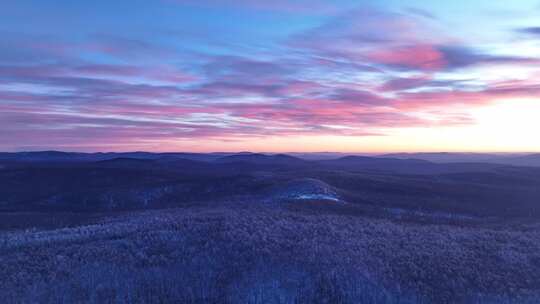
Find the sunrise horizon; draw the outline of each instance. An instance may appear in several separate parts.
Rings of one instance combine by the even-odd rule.
[[[540,129],[540,27],[537,21],[540,5],[534,0],[495,4],[488,1],[441,3],[387,0],[375,3],[348,1],[274,1],[270,4],[249,0],[216,1],[162,0],[154,2],[120,1],[90,5],[59,0],[58,6],[30,0],[2,4],[0,63],[0,151],[40,150],[115,151],[241,151],[300,152],[332,150],[358,153],[458,151],[477,152],[509,152],[540,151],[540,143],[533,134]],[[32,20],[31,25],[20,20]]]
[[[161,154],[249,154],[325,154],[336,154],[367,155],[404,154],[484,154],[503,155],[507,154],[512,155],[525,155],[540,154],[540,151],[504,151],[486,150],[478,151],[456,150],[375,150],[371,151],[365,150],[340,150],[277,150],[273,151],[269,150],[251,150],[247,149],[233,150],[113,150],[57,149],[23,149],[19,150],[8,150],[0,151],[0,153],[45,153],[47,152],[93,154],[104,154],[111,153],[121,154],[138,153]]]

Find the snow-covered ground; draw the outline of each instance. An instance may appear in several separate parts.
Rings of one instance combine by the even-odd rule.
[[[340,201],[338,198],[331,195],[319,194],[301,194],[296,197],[296,199],[301,200],[326,200],[339,202]]]
[[[274,198],[290,200],[304,200],[302,201],[315,200],[323,201],[342,202],[334,189],[334,188],[320,180],[307,178],[290,181],[286,183],[273,187],[270,192],[272,197]]]

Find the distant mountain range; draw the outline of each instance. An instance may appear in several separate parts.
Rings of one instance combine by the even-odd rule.
[[[243,153],[239,154],[235,154],[222,157],[215,160],[216,162],[223,163],[246,162],[258,164],[302,164],[306,163],[306,160],[284,154],[278,154],[270,155],[272,154],[249,153]]]
[[[289,200],[316,201],[355,204],[367,210],[386,208],[463,213],[476,215],[527,216],[540,214],[537,204],[540,193],[540,168],[481,161],[492,159],[478,156],[466,158],[462,155],[438,154],[413,154],[387,155],[378,157],[351,155],[328,159],[307,159],[287,154],[237,153],[154,153],[142,152],[120,153],[76,153],[52,151],[0,154],[0,211],[98,211],[177,207],[196,202],[226,202],[235,200],[274,203]],[[520,165],[533,163],[539,155],[506,155],[496,159]],[[428,157],[440,156],[433,160],[420,159]]]
[[[78,162],[85,161],[99,161],[110,160],[118,158],[145,159],[151,160],[164,159],[185,159],[203,161],[210,161],[235,153],[181,153],[165,153],[139,152],[102,152],[92,153],[72,152],[50,151],[38,151],[34,152],[16,152],[12,153],[8,152],[0,152],[0,160],[19,161],[27,161],[34,162],[45,161],[49,162],[54,161],[74,161]]]
[[[396,153],[381,155],[378,157],[405,159],[420,159],[438,163],[455,163],[459,162],[464,163],[477,162],[502,164],[520,166],[540,166],[540,153],[524,154],[497,154],[475,153]]]
[[[243,162],[262,164],[301,164],[307,161],[320,161],[328,163],[341,164],[353,162],[357,165],[361,162],[375,164],[404,164],[400,160],[414,160],[414,164],[420,164],[420,160],[435,163],[488,163],[521,166],[531,166],[540,167],[540,153],[520,154],[458,153],[443,152],[437,153],[398,153],[366,156],[365,155],[328,152],[316,153],[292,153],[282,154],[242,152],[238,153],[225,152],[205,153],[191,153],[177,152],[163,153],[141,152],[107,152],[91,153],[48,151],[39,151],[35,152],[0,152],[0,161],[41,162],[89,162],[102,161],[125,158],[134,159],[157,160],[161,161],[182,159],[195,161],[224,163]]]

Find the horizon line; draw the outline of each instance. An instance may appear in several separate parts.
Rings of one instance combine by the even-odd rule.
[[[258,154],[361,154],[374,155],[397,154],[538,154],[540,151],[461,151],[391,151],[369,152],[337,151],[317,151],[313,152],[307,151],[294,151],[282,152],[260,151],[210,151],[204,152],[198,151],[146,151],[142,150],[126,151],[82,151],[56,150],[52,149],[50,150],[44,149],[46,150],[32,150],[10,151],[0,151],[0,153],[4,154],[8,153],[12,154],[23,153],[36,153],[51,152],[68,153],[91,154],[111,154],[134,153],[163,154],[241,154],[245,153]]]

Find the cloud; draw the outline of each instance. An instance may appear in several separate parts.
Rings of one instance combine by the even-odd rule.
[[[370,8],[361,8],[363,9],[352,10],[335,17],[322,25],[292,37],[289,43],[292,47],[304,48],[318,54],[332,58],[338,56],[344,59],[356,60],[360,59],[365,60],[366,53],[383,50],[388,51],[397,46],[405,48],[420,45],[426,46],[440,44],[447,40],[444,34],[434,35],[432,30],[423,21],[409,15],[382,11]]]
[[[471,48],[460,46],[445,45],[438,48],[444,56],[446,63],[446,67],[450,69],[461,68],[475,65],[488,64],[496,65],[497,64],[540,64],[540,58],[534,58],[515,56],[511,56],[491,55],[478,52]]]
[[[437,81],[431,73],[408,77],[392,77],[385,75],[386,82],[374,87],[335,79],[314,80],[290,69],[286,61],[255,60],[245,57],[216,57],[201,68],[202,74],[194,76],[196,80],[171,84],[149,84],[133,83],[113,77],[153,77],[159,70],[128,65],[78,64],[71,66],[46,65],[18,66],[1,66],[0,71],[0,84],[42,86],[49,89],[36,88],[33,92],[13,89],[0,91],[0,98],[4,101],[0,108],[0,127],[20,137],[28,145],[32,144],[31,135],[51,137],[51,142],[73,141],[77,134],[95,141],[128,144],[137,139],[151,138],[156,141],[168,141],[194,138],[225,139],[273,136],[322,135],[364,136],[383,135],[381,128],[425,127],[432,125],[460,125],[474,123],[466,114],[449,111],[454,105],[482,105],[503,96],[539,96],[540,88],[533,82],[514,81],[494,83],[474,91],[461,89],[455,81]],[[469,61],[460,57],[469,58],[469,52],[459,49],[451,62],[455,67],[472,65],[481,59]],[[430,110],[430,120],[416,114]],[[325,63],[313,68],[335,69]],[[485,62],[495,59],[482,57]]]
[[[369,52],[366,56],[370,62],[400,69],[425,70],[440,70],[447,67],[447,59],[444,54],[433,45],[427,45],[418,44],[388,49],[380,49]]]
[[[387,101],[383,98],[371,92],[362,90],[347,88],[338,88],[329,96],[331,99],[345,103],[356,105],[377,105],[381,106],[385,105]]]
[[[540,96],[540,85],[534,78],[513,80],[481,80],[467,74],[468,69],[509,65],[515,67],[537,65],[539,59],[483,52],[474,42],[457,39],[433,26],[436,20],[428,12],[412,9],[399,13],[364,7],[316,20],[322,24],[300,32],[283,41],[272,41],[260,49],[229,49],[209,43],[195,54],[187,54],[160,39],[127,38],[121,35],[93,35],[72,41],[51,37],[8,36],[11,45],[0,41],[0,130],[0,142],[13,142],[16,138],[21,146],[46,145],[146,147],[162,142],[205,140],[225,140],[306,135],[383,136],[388,129],[415,127],[448,126],[473,124],[474,120],[462,110],[485,105],[499,98]],[[252,11],[310,13],[302,1],[202,1],[176,1],[177,4],[240,8]],[[334,3],[317,1],[313,4],[323,10]],[[521,30],[536,36],[536,27]]]
[[[517,30],[518,32],[535,36],[540,36],[540,27],[527,27],[525,28],[521,28]]]
[[[403,77],[393,78],[387,81],[381,86],[381,90],[386,91],[398,91],[421,87],[429,85],[432,77],[422,76],[416,76],[414,77]]]
[[[476,47],[468,45],[445,33],[424,18],[417,18],[416,15],[387,12],[368,8],[363,8],[345,13],[330,19],[327,23],[291,38],[289,45],[294,48],[302,49],[314,55],[329,61],[341,61],[392,70],[430,72],[445,71],[486,64],[496,65],[513,64],[540,64],[540,59],[510,55],[504,56],[485,53],[478,51]],[[530,28],[526,31],[534,33],[537,28]]]
[[[318,0],[298,0],[294,1],[284,0],[265,1],[253,0],[171,0],[166,0],[166,2],[199,7],[226,8],[231,8],[260,11],[284,13],[307,14],[327,14],[336,12],[345,9],[340,4],[342,5],[347,2],[338,0],[333,2]]]

